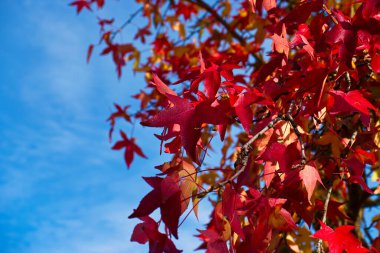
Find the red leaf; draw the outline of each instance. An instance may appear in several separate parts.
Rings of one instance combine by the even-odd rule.
[[[315,188],[316,187],[316,183],[317,181],[323,185],[323,184],[317,169],[316,170],[315,165],[306,164],[303,169],[300,170],[299,175],[303,182],[305,186],[307,192],[309,203],[311,203],[311,201],[310,201]]]
[[[359,90],[354,90],[347,93],[340,91],[330,91],[329,94],[330,98],[329,105],[330,114],[334,115],[343,113],[352,112],[359,112],[361,115],[363,123],[368,126],[369,124],[370,113],[368,109],[372,109],[379,114],[379,112],[362,94]]]
[[[177,96],[177,94],[171,89],[155,74],[153,74],[153,82],[151,82],[152,84],[156,86],[157,90],[162,94],[166,96],[166,94],[171,94],[169,95]]]
[[[145,36],[147,36],[151,35],[151,33],[149,29],[149,26],[146,26],[146,27],[139,29],[134,38],[135,39],[139,39],[140,37],[141,42],[144,43],[145,43],[146,39],[145,41]]]
[[[168,128],[175,124],[180,124],[180,133],[182,145],[190,157],[194,161],[198,161],[196,154],[196,145],[201,134],[201,125],[204,123],[217,125],[220,124],[224,124],[228,122],[228,118],[218,108],[210,106],[210,101],[203,101],[194,106],[185,99],[166,93],[169,101],[173,103],[173,106],[165,110],[160,112],[152,118],[140,123],[144,126],[157,127],[164,127]]]
[[[130,106],[126,106],[123,108],[119,106],[119,105],[115,103],[114,105],[117,110],[117,111],[111,114],[107,121],[110,121],[110,125],[111,125],[109,132],[109,141],[111,141],[116,121],[116,119],[121,118],[125,119],[127,122],[131,122],[131,120],[129,114],[127,114],[127,110],[129,107]]]
[[[331,253],[344,253],[342,252],[351,253],[362,253],[371,252],[367,248],[363,247],[361,242],[350,232],[355,226],[342,226],[338,227],[334,230],[322,222],[320,220],[321,229],[312,235],[311,237],[321,239],[328,242],[329,248]]]
[[[108,37],[105,39],[107,43],[108,48],[107,46],[101,53],[101,55],[105,55],[111,53],[112,53],[112,57],[114,62],[116,66],[117,72],[119,79],[121,76],[121,71],[122,67],[126,64],[125,60],[125,56],[129,53],[133,53],[135,49],[132,44],[129,43],[125,44],[113,44],[111,40]]]
[[[245,131],[250,134],[250,129],[252,122],[253,118],[253,114],[252,110],[250,106],[254,103],[265,105],[272,105],[273,103],[268,99],[260,92],[256,89],[252,89],[247,92],[238,94],[238,99],[237,99],[234,105],[236,113],[243,126]]]
[[[128,218],[143,217],[148,215],[158,208],[160,208],[162,218],[171,233],[178,239],[178,226],[179,218],[181,214],[181,191],[175,179],[169,176],[163,179],[158,177],[148,178],[144,178],[154,189],[146,195],[141,201],[138,207],[134,211]]]
[[[295,46],[299,46],[303,48],[310,56],[312,60],[315,58],[314,54],[314,50],[312,46],[310,44],[307,38],[307,35],[309,35],[309,27],[305,24],[300,24],[298,28],[294,37],[290,44],[290,45]]]
[[[92,43],[90,46],[89,44],[87,55],[87,61],[86,59],[87,63],[89,63],[91,55],[92,55],[92,53],[94,46]]]
[[[90,3],[85,0],[78,0],[76,1],[75,1],[71,3],[70,2],[70,6],[76,6],[77,8],[77,13],[80,13],[81,12],[83,8],[85,8],[91,11]]]
[[[204,81],[205,83],[205,89],[206,93],[209,98],[214,98],[215,96],[216,95],[221,83],[221,79],[220,74],[217,70],[217,66],[215,65],[214,65],[211,67],[206,69],[204,73],[205,77]]]
[[[286,58],[288,58],[289,52],[289,43],[286,37],[286,29],[285,24],[283,24],[282,31],[281,35],[275,34],[274,33],[271,37],[273,41],[272,47],[272,51],[275,52],[282,54],[285,54]]]
[[[135,139],[133,138],[129,139],[123,131],[120,131],[120,133],[122,137],[123,140],[116,142],[112,149],[117,150],[121,150],[119,149],[125,148],[124,158],[128,168],[129,168],[132,162],[134,157],[134,153],[144,158],[147,158],[143,153],[139,146],[138,147],[135,143]]]
[[[98,8],[102,8],[104,6],[105,0],[96,0],[96,1]]]
[[[178,253],[183,252],[177,249],[171,239],[165,234],[160,233],[158,230],[158,224],[150,217],[147,216],[140,218],[143,222],[136,225],[134,229],[133,233],[131,237],[131,241],[135,241],[141,244],[145,244],[149,240],[149,253]]]
[[[171,233],[172,233],[174,237],[178,239],[178,230],[179,218],[181,214],[181,191],[177,191],[177,192],[161,205],[161,216],[163,221],[166,225]]]
[[[380,73],[380,54],[378,54],[374,56],[371,62],[371,66],[374,72],[379,73]]]

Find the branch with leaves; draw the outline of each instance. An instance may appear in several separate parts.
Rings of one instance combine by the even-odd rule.
[[[345,0],[327,5],[320,1],[261,1],[138,0],[136,11],[118,25],[113,18],[98,19],[100,30],[100,42],[88,49],[88,61],[94,51],[100,49],[100,54],[111,56],[120,79],[126,66],[144,75],[146,82],[133,97],[138,102],[131,106],[115,105],[115,110],[108,119],[110,126],[110,141],[114,129],[120,128],[120,136],[113,146],[114,150],[122,150],[127,167],[132,167],[137,156],[146,158],[135,132],[135,122],[141,122],[142,126],[162,129],[155,136],[160,142],[156,150],[171,155],[168,161],[156,166],[159,174],[143,178],[152,189],[145,195],[129,217],[140,219],[132,234],[131,240],[143,244],[149,243],[149,252],[180,253],[171,238],[181,238],[180,227],[192,213],[198,218],[198,207],[208,200],[212,208],[209,221],[198,229],[199,248],[208,252],[309,252],[316,247],[318,253],[323,252],[325,240],[331,252],[369,252],[370,247],[380,252],[380,237],[374,237],[368,230],[379,226],[376,217],[369,227],[362,226],[364,210],[373,210],[380,205],[375,194],[379,194],[380,104],[379,90],[380,58],[379,34],[380,28],[378,0],[370,0],[353,3]],[[80,11],[107,8],[104,0],[82,0],[71,3]],[[115,41],[116,35],[130,27],[132,36]],[[149,217],[155,210],[159,210],[158,220]],[[220,153],[220,163],[210,157]],[[310,228],[319,228],[312,236]],[[120,120],[128,123],[119,127]],[[270,47],[264,41],[272,42]]]

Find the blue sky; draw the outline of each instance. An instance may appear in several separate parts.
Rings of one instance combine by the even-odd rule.
[[[154,166],[166,160],[159,156],[159,144],[151,134],[159,130],[143,129],[138,125],[134,133],[149,159],[137,158],[128,172],[120,152],[111,151],[107,136],[109,126],[105,120],[113,109],[113,102],[126,104],[131,101],[130,96],[144,85],[141,77],[133,75],[130,70],[125,69],[122,79],[118,81],[114,66],[109,58],[94,55],[89,65],[85,64],[86,51],[89,43],[97,41],[98,29],[94,14],[86,13],[77,16],[74,8],[68,7],[68,1],[2,0],[0,4],[1,57],[0,80],[0,195],[0,253],[87,253],[146,252],[148,247],[129,242],[133,227],[138,221],[127,218],[143,196],[150,190],[140,177],[155,174]],[[198,223],[192,214],[180,231],[180,240],[176,245],[187,253],[200,244],[194,242],[195,227],[201,228],[208,215],[206,206],[200,206],[202,220]],[[138,8],[119,1],[110,1],[102,13],[104,18],[114,16],[125,17]]]
[[[127,218],[140,200],[150,189],[142,180],[140,176],[150,176],[155,173],[154,166],[162,163],[166,158],[159,156],[159,143],[152,135],[157,129],[144,129],[137,125],[134,132],[139,144],[150,159],[136,158],[131,169],[127,171],[121,152],[111,151],[107,136],[109,126],[106,119],[113,109],[113,102],[127,104],[131,102],[130,96],[143,87],[144,82],[140,76],[134,76],[130,69],[125,68],[121,80],[117,79],[114,66],[109,57],[99,57],[96,50],[89,65],[85,63],[88,44],[98,40],[98,30],[95,15],[84,11],[79,17],[68,5],[68,1],[0,0],[0,55],[1,59],[0,80],[0,253],[96,253],[147,252],[148,246],[129,242],[133,227],[139,220]],[[203,202],[200,206],[200,223],[191,214],[179,231],[180,240],[175,244],[186,252],[190,252],[200,244],[193,236],[196,228],[201,228],[208,218],[209,208]],[[119,23],[138,8],[129,1],[119,1],[109,0],[105,9],[101,14],[103,18],[116,17]],[[131,31],[125,30],[123,34],[124,41],[128,41]]]

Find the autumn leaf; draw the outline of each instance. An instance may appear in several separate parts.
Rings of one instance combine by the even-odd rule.
[[[313,194],[316,185],[317,180],[322,186],[323,184],[317,169],[316,170],[315,164],[307,164],[299,171],[299,175],[303,182],[305,186],[307,192],[309,203],[311,203],[311,198]]]
[[[149,26],[146,26],[146,27],[139,29],[134,38],[135,39],[141,39],[139,40],[143,43],[145,43],[145,37],[151,35],[151,33],[149,29]]]
[[[299,25],[298,29],[293,39],[290,43],[291,46],[299,46],[305,50],[310,56],[312,60],[315,58],[314,52],[314,48],[311,45],[307,38],[308,37],[310,37],[309,27],[305,24],[300,24],[302,25]]]
[[[321,229],[315,233],[310,237],[317,238],[321,239],[327,242],[331,253],[344,253],[342,252],[351,253],[362,253],[371,252],[367,248],[363,247],[362,243],[350,232],[356,227],[347,225],[338,227],[335,230],[328,226],[324,223],[320,221]]]
[[[370,175],[378,182],[379,138],[379,126],[380,20],[378,0],[333,2],[316,0],[278,2],[273,0],[191,1],[135,0],[136,10],[122,20],[96,18],[100,29],[99,38],[88,47],[87,62],[91,56],[95,45],[102,48],[99,53],[113,60],[119,79],[126,66],[133,72],[145,75],[145,82],[133,82],[128,78],[122,81],[139,91],[132,98],[137,100],[129,106],[116,105],[109,119],[111,137],[118,121],[139,122],[144,126],[163,128],[155,135],[161,143],[157,147],[157,152],[165,152],[167,161],[155,167],[159,174],[144,179],[152,188],[142,199],[130,216],[142,220],[134,229],[131,240],[143,244],[149,244],[149,253],[178,253],[170,237],[178,237],[179,220],[182,214],[184,223],[193,210],[197,219],[203,220],[204,211],[198,213],[198,206],[207,201],[211,203],[205,225],[196,237],[202,242],[198,249],[211,253],[227,252],[256,253],[277,251],[312,252],[316,245],[309,235],[319,225],[315,218],[325,216],[335,226],[349,223],[356,224],[363,231],[361,216],[349,210],[360,210],[369,203],[375,207],[379,206],[374,200],[380,188],[366,182]],[[360,243],[373,241],[373,247],[379,248],[380,241],[363,232],[361,241],[355,238],[351,226],[343,226],[333,229],[323,223],[313,237],[327,241],[332,253],[369,252]],[[122,137],[112,148],[123,151],[126,164],[130,166],[136,154],[145,157],[135,140],[121,132]],[[105,5],[105,0],[84,0],[71,3],[78,13],[85,9],[96,11]],[[331,197],[325,208],[326,191],[322,190],[325,180],[333,183]],[[149,217],[154,212],[157,222]],[[221,142],[214,137],[219,134]],[[268,51],[268,42],[273,44]]]
[[[118,118],[122,118],[126,120],[127,122],[131,122],[131,120],[130,116],[127,112],[129,106],[126,106],[123,108],[119,105],[115,103],[114,105],[117,111],[112,113],[108,119],[106,120],[109,121],[110,121],[109,140],[110,142],[112,138],[112,136],[116,122],[116,121]]]
[[[286,37],[286,28],[284,23],[282,27],[282,32],[280,35],[276,34],[276,33],[271,36],[271,38],[273,41],[272,47],[272,51],[282,54],[283,54],[288,58],[290,48],[289,43]]]
[[[147,243],[149,240],[149,248],[151,253],[160,253],[164,252],[169,253],[179,253],[183,251],[177,249],[172,241],[166,234],[160,233],[158,229],[158,225],[153,219],[148,216],[139,218],[144,222],[136,224],[131,237],[131,241],[134,241],[143,244]]]
[[[134,48],[132,44],[128,43],[124,44],[113,44],[111,40],[107,37],[106,38],[107,46],[101,53],[101,55],[104,55],[111,54],[114,62],[116,66],[117,73],[119,78],[121,77],[122,69],[123,65],[124,67],[126,63],[126,55],[134,52]]]
[[[151,83],[156,86],[157,90],[162,94],[166,96],[168,94],[175,96],[177,96],[177,94],[171,89],[155,74],[153,74],[153,81]]]
[[[92,43],[88,48],[87,57],[87,61],[86,59],[87,63],[89,63],[92,53],[94,46]]]
[[[253,117],[253,113],[251,107],[252,104],[273,105],[273,102],[269,100],[266,96],[256,89],[251,89],[253,90],[248,90],[247,92],[243,92],[238,95],[238,99],[236,101],[233,106],[235,108],[236,114],[241,122],[244,129],[247,133],[251,133],[250,129],[252,124]]]
[[[140,147],[135,144],[135,138],[133,138],[129,139],[124,132],[120,130],[120,134],[122,138],[122,140],[115,143],[112,149],[117,150],[119,150],[125,148],[124,158],[127,166],[129,168],[134,158],[135,153],[141,157],[146,158],[147,158],[144,154],[140,148]]]
[[[76,6],[77,10],[78,15],[83,9],[84,8],[85,8],[91,11],[91,6],[90,2],[89,2],[86,0],[79,0],[75,1],[69,4],[72,6]]]
[[[173,106],[165,110],[160,112],[152,118],[140,123],[144,126],[157,127],[164,127],[168,128],[174,124],[180,124],[180,133],[182,145],[193,161],[198,161],[196,154],[196,146],[201,134],[201,125],[204,123],[217,125],[228,123],[228,118],[216,107],[212,107],[209,100],[199,102],[195,105],[194,105],[185,99],[166,93],[167,97]]]
[[[363,94],[358,90],[354,90],[347,93],[340,91],[330,91],[329,94],[330,98],[328,108],[331,115],[335,115],[344,113],[353,112],[359,112],[361,115],[362,121],[365,125],[369,125],[370,112],[369,109],[374,110],[378,115],[379,113],[378,109],[371,104],[368,100],[364,98]]]
[[[134,211],[128,218],[143,217],[149,215],[158,208],[160,208],[162,219],[174,237],[178,239],[178,228],[179,218],[181,214],[181,190],[178,185],[175,179],[169,176],[165,178],[156,177],[148,178],[143,179],[154,189],[146,195],[141,201],[138,207]]]

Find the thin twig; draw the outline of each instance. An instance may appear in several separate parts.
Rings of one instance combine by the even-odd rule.
[[[328,7],[324,4],[323,5],[323,9],[330,17],[335,24],[338,24],[339,23],[333,14]]]
[[[143,7],[140,7],[139,9],[130,15],[129,19],[122,24],[116,31],[111,34],[110,38],[111,42],[119,32],[120,33],[126,26],[130,24],[133,20],[143,9]]]
[[[304,166],[306,163],[306,159],[305,146],[303,141],[302,138],[301,134],[298,129],[298,126],[289,112],[285,116],[285,120],[287,120],[289,122],[293,129],[295,133],[296,134],[301,147],[301,156],[302,158],[300,166]],[[299,167],[298,165],[297,167]]]
[[[204,20],[208,13],[206,11],[195,23],[192,27],[196,28],[198,29],[193,29],[185,38],[177,41],[172,44],[175,46],[176,46],[181,43],[184,43],[191,38],[196,34],[202,29],[202,26],[200,24],[202,20]],[[216,2],[212,5],[212,9],[214,9],[216,6],[218,2]]]
[[[212,185],[206,190],[198,194],[198,197],[201,198],[205,196],[209,193],[215,190],[220,188],[236,179],[246,168],[248,161],[249,155],[253,148],[251,147],[252,143],[271,128],[272,128],[283,118],[279,117],[277,117],[274,119],[265,127],[259,132],[254,135],[248,142],[244,144],[238,156],[237,160],[234,165],[236,172],[233,176],[225,180],[214,185]]]
[[[331,197],[332,189],[332,183],[328,190],[326,198],[324,205],[323,211],[322,222],[325,223],[326,223],[327,216],[327,212],[329,203]],[[322,245],[322,239],[318,239],[317,248],[317,253],[323,253],[324,251]]]
[[[202,0],[185,0],[188,2],[196,5],[202,8],[212,15],[222,26],[226,28],[227,32],[234,38],[239,41],[239,43],[243,46],[247,44],[246,39],[234,30],[226,20],[215,11],[212,7]],[[259,56],[252,52],[252,56],[255,58],[256,62],[261,64],[264,62],[263,61]]]
[[[363,216],[363,221],[365,225],[364,229],[363,229],[365,234],[366,234],[367,237],[370,242],[371,246],[373,243],[373,238],[370,233],[369,230],[371,227],[372,226],[367,227],[366,224],[365,216]]]

